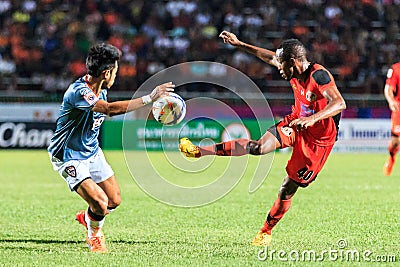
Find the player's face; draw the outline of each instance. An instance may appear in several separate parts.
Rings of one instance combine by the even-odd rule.
[[[294,59],[292,58],[288,60],[284,61],[283,62],[281,57],[277,57],[279,64],[278,68],[281,75],[284,79],[289,81],[293,76],[294,72]]]
[[[282,49],[278,49],[276,52],[276,58],[279,64],[278,67],[279,71],[281,75],[285,80],[289,80],[293,77],[294,69],[294,60],[295,59],[291,58],[288,60],[283,60],[282,57],[283,51]]]
[[[106,78],[106,87],[109,88],[114,84],[116,76],[118,69],[118,63],[116,60],[114,67],[108,71],[108,73],[105,78]]]

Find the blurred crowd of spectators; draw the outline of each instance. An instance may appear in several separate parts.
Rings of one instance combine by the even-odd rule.
[[[225,63],[246,73],[266,91],[271,80],[281,80],[277,71],[253,57],[223,43],[217,36],[223,30],[229,30],[237,34],[241,40],[274,50],[283,38],[298,38],[310,49],[309,58],[328,67],[345,90],[358,93],[382,93],[387,68],[400,58],[400,0],[181,0],[170,1],[154,0],[28,0],[22,1],[0,0],[0,76],[25,77],[42,81],[43,90],[51,92],[65,90],[67,84],[75,78],[85,73],[85,59],[87,50],[91,44],[102,41],[109,42],[123,51],[115,90],[134,90],[151,75],[169,66],[186,61],[203,60]]]

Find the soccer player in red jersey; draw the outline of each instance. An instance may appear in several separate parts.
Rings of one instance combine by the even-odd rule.
[[[204,147],[194,146],[187,137],[180,140],[179,150],[189,157],[199,157],[207,155],[230,156],[238,156],[247,154],[258,155],[266,154],[275,150],[287,147],[293,147],[293,151],[286,167],[287,175],[284,179],[276,200],[268,214],[264,224],[252,242],[256,246],[269,245],[272,238],[272,229],[288,210],[291,204],[291,199],[299,187],[307,187],[318,175],[329,155],[336,140],[341,111],[346,108],[345,102],[337,88],[333,78],[329,71],[319,64],[312,63],[307,60],[305,46],[299,41],[295,39],[284,40],[275,52],[248,44],[241,41],[232,33],[224,31],[219,35],[224,41],[256,56],[262,60],[278,68],[283,78],[289,81],[294,93],[295,104],[292,108],[292,113],[286,116],[274,126],[267,130],[265,134],[257,141],[246,139],[238,139]]]
[[[386,85],[385,83],[384,93],[391,111],[391,116],[392,126],[391,130],[392,134],[392,138],[388,145],[389,156],[387,160],[384,165],[383,170],[384,175],[388,176],[391,174],[395,160],[396,155],[399,149],[399,145],[400,141],[399,139],[400,133],[400,96],[399,92],[400,86],[400,62],[392,65],[387,74]]]

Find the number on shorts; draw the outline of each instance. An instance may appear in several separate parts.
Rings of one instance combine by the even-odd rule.
[[[310,179],[312,176],[314,172],[311,170],[309,170],[305,167],[303,168],[299,170],[298,170],[297,174],[299,179],[302,179],[306,181]]]

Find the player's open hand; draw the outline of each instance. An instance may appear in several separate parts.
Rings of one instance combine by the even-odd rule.
[[[226,31],[222,31],[219,36],[220,37],[223,39],[224,43],[228,43],[234,46],[236,46],[240,44],[241,43],[237,37],[236,36],[236,35],[230,32]]]
[[[151,100],[153,101],[157,100],[160,96],[167,94],[169,93],[167,92],[173,92],[175,87],[175,83],[174,85],[172,82],[168,82],[157,86],[156,87],[152,92],[150,95]]]
[[[315,121],[312,116],[308,116],[310,117],[302,117],[294,120],[290,122],[289,127],[295,127],[297,131],[298,130],[304,130],[311,126],[313,126],[315,123]]]

